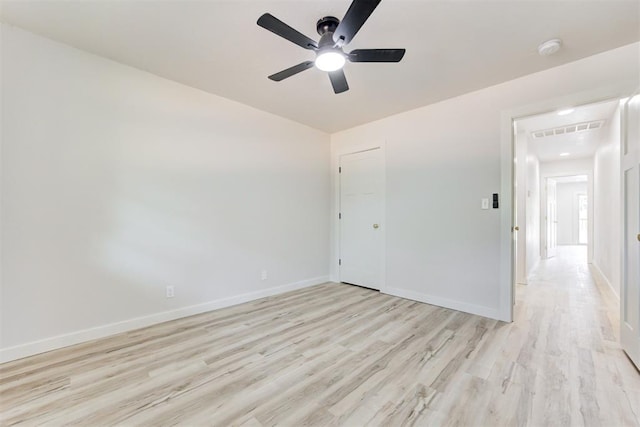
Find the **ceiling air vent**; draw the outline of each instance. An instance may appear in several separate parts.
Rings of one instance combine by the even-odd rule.
[[[531,132],[534,139],[538,139],[546,137],[582,132],[598,129],[603,127],[605,120],[598,120],[589,122],[577,123],[555,128],[538,130]]]

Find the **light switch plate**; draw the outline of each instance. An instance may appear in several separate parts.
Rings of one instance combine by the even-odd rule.
[[[488,198],[485,198],[481,199],[481,207],[484,211],[485,210],[489,209],[489,200]]]

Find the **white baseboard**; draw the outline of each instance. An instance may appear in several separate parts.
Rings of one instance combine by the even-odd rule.
[[[384,289],[384,293],[395,296],[442,307],[459,311],[493,319],[500,320],[499,311],[493,308],[475,305],[433,296],[413,291],[396,288],[390,288],[388,287]]]
[[[324,283],[330,280],[328,276],[322,276],[293,283],[220,299],[145,316],[135,318],[92,328],[77,331],[11,347],[0,349],[0,363],[3,363],[76,344],[125,332],[172,320],[244,303],[258,299],[312,286]]]
[[[606,284],[610,289],[617,299],[619,299],[619,296],[615,289],[607,277],[602,271],[595,261],[593,261],[589,264],[592,266],[592,273],[596,273],[594,279],[598,281],[600,281]]]

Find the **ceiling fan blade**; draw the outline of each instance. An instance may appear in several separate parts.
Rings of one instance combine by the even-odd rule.
[[[313,67],[314,63],[313,61],[306,61],[279,72],[272,75],[268,76],[268,78],[274,81],[280,81],[289,77]]]
[[[335,93],[338,94],[350,90],[343,70],[341,69],[328,73],[328,74]]]
[[[376,8],[381,0],[353,0],[344,17],[336,29],[333,35],[333,41],[341,46],[349,43]]]
[[[257,24],[262,27],[306,49],[317,50],[318,46],[316,42],[286,24],[268,13],[265,13],[258,19]]]
[[[358,49],[351,52],[347,55],[349,61],[354,62],[399,62],[403,57],[405,53],[406,49]]]

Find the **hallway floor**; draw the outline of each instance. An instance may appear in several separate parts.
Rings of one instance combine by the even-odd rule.
[[[556,258],[542,261],[528,284],[517,288],[516,321],[510,324],[403,299],[353,286],[329,283],[149,327],[0,365],[0,425],[154,425],[328,426],[472,425],[479,426],[640,426],[640,376],[618,346],[617,299],[609,288],[592,280],[584,247],[560,247]]]
[[[530,403],[533,410],[530,414],[533,425],[640,425],[640,376],[619,346],[619,301],[607,283],[596,281],[587,260],[587,246],[558,246],[557,257],[542,260],[529,279],[529,285],[519,285],[516,292],[515,321],[509,334],[508,347],[519,353],[509,355],[512,371],[506,368],[505,380],[514,376],[513,371],[519,372],[519,392],[532,393]]]

